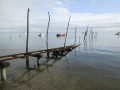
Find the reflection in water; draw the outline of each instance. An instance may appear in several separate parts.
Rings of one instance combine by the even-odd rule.
[[[87,52],[88,45],[91,49],[92,48],[94,40],[95,41],[97,41],[97,32],[94,33],[92,29],[91,28],[89,35],[88,33],[85,37],[84,35],[84,43],[83,41],[84,45],[84,51]],[[89,37],[89,38],[88,39],[88,37]]]
[[[43,36],[39,36],[40,39],[44,39],[44,34]]]
[[[87,36],[86,34],[86,39],[84,41],[84,51],[87,52]]]
[[[34,77],[40,73],[45,71],[46,70],[49,72],[48,68],[53,66],[59,59],[60,61],[62,57],[66,57],[67,70],[69,70],[68,59],[67,61],[67,56],[66,55],[71,51],[69,51],[64,54],[58,57],[56,57],[53,55],[50,57],[46,57],[46,62],[45,60],[42,64],[41,62],[40,65],[36,65],[36,66],[32,68],[28,66],[26,69],[29,70],[25,72],[17,78],[14,78],[12,79],[13,83],[17,84],[16,85],[16,87],[17,87],[22,84],[26,83],[33,79]],[[29,59],[28,57],[27,59]]]
[[[42,61],[44,60],[41,60],[41,62],[39,66],[35,63],[35,67],[31,68],[31,63],[30,66],[26,71],[23,71],[25,70],[20,68],[21,72],[19,72],[19,69],[15,69],[9,70],[12,71],[12,72],[8,72],[8,76],[9,75],[13,72],[12,70],[18,70],[17,73],[13,73],[15,78],[13,80],[9,79],[7,80],[11,80],[9,82],[3,83],[1,81],[1,90],[9,90],[10,88],[19,89],[24,89],[37,90],[35,89],[44,90],[50,90],[48,89],[54,90],[54,89],[58,90],[62,89],[60,90],[84,90],[88,89],[91,90],[99,90],[97,89],[103,90],[101,89],[107,90],[120,89],[120,84],[119,86],[120,81],[119,76],[119,62],[119,51],[120,53],[119,44],[120,38],[119,38],[116,36],[110,36],[105,38],[102,36],[109,35],[107,34],[103,35],[94,33],[93,35],[89,34],[87,39],[87,50],[88,50],[87,54],[83,52],[82,51],[82,45],[80,46],[81,50],[81,53],[75,52],[77,53],[76,57],[74,51],[68,55],[68,57],[61,58],[58,62],[58,58],[61,57],[52,57],[44,59],[47,61],[43,62]],[[108,46],[111,46],[111,48],[108,48],[108,53],[111,49],[114,51],[113,54],[109,54],[107,55],[105,50],[106,50]],[[112,39],[110,44],[108,40],[110,37]],[[102,48],[97,45],[104,46],[106,47]],[[81,43],[83,39],[83,38],[81,35]],[[114,47],[117,47],[117,50],[114,50]],[[99,40],[99,42],[95,42],[95,40]],[[100,51],[97,50],[102,50],[102,55]],[[51,64],[54,63],[52,66],[52,68],[51,69]],[[78,49],[79,48],[76,48],[76,52]],[[23,63],[23,68],[25,67]],[[114,43],[115,45],[111,44]],[[71,36],[73,34],[72,32]],[[94,46],[92,45],[93,43],[94,45]],[[31,57],[28,58],[31,59]],[[32,67],[34,65],[33,63]],[[16,68],[16,66],[13,67]],[[100,42],[102,41],[103,43]],[[90,45],[90,50],[89,48]],[[20,64],[15,64],[18,65]],[[99,35],[99,39],[98,37]],[[104,43],[103,41],[104,39]],[[115,51],[115,55],[114,53]],[[75,60],[76,58],[76,62]]]
[[[69,65],[67,56],[64,57],[66,57],[66,61],[67,71],[71,70],[69,69]]]

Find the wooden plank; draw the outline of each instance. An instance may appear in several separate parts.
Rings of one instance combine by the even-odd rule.
[[[1,60],[0,58],[0,62],[2,62],[15,59],[20,58],[24,58],[28,56],[32,56],[39,55],[45,53],[49,53],[47,52],[51,53],[49,52],[59,51],[66,50],[70,48],[74,48],[80,45],[71,45],[69,46],[57,48],[54,48],[46,50],[42,50],[30,52],[26,53],[12,54],[13,55],[0,56]]]
[[[17,55],[28,54],[34,53],[37,52],[42,52],[50,50],[59,49],[58,48],[53,48],[46,50],[42,50],[34,51],[26,53],[21,53],[8,55],[0,56],[0,58],[9,57]],[[71,46],[66,46],[65,48],[72,47],[75,45],[69,45]],[[59,47],[60,50],[61,49],[62,49],[65,47]]]

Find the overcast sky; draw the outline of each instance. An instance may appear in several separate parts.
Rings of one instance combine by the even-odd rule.
[[[48,19],[48,15],[47,12],[50,12],[51,18],[50,30],[52,31],[57,30],[62,30],[64,31],[66,29],[69,16],[71,15],[71,19],[70,26],[71,29],[75,27],[77,24],[78,28],[85,27],[88,25],[91,27],[96,28],[99,30],[102,28],[105,30],[120,30],[120,0],[0,0],[0,32],[26,32],[26,25],[27,9],[30,8],[30,32],[41,32],[46,30],[47,26]]]

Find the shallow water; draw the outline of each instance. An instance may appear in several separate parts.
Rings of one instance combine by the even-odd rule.
[[[120,90],[120,70],[119,72],[120,66],[120,37],[115,35],[113,34],[115,33],[101,33],[103,32],[95,34],[94,35],[92,39],[89,33],[87,36],[87,41],[83,43],[83,35],[82,33],[78,34],[77,32],[77,44],[79,44],[79,37],[80,34],[80,41],[81,45],[67,54],[67,55],[59,57],[60,58],[46,58],[46,54],[43,54],[43,58],[41,58],[41,65],[37,66],[36,58],[34,57],[29,57],[30,64],[29,71],[26,67],[26,64],[25,59],[18,59],[9,61],[11,66],[7,68],[7,80],[3,82],[1,80],[0,84],[0,88],[4,90],[22,90],[20,89],[27,90]],[[27,36],[22,33],[1,33],[0,36],[0,56],[10,54],[25,52],[26,51],[25,46],[26,48],[26,37]],[[29,51],[39,50],[44,49],[46,49],[46,39],[44,35],[44,37],[40,37],[39,38],[38,33],[30,33],[29,44]],[[50,33],[49,36],[49,48],[51,48],[60,47],[64,45],[64,37],[60,37],[58,38],[56,37],[56,33]],[[67,38],[67,42],[66,45],[70,45],[74,44],[74,33],[69,33]]]

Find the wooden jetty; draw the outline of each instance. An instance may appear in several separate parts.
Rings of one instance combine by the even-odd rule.
[[[76,33],[75,36],[75,43],[74,45],[66,46],[66,41],[68,30],[70,20],[71,16],[70,15],[67,28],[66,35],[64,45],[64,47],[63,47],[48,49],[48,32],[50,21],[50,15],[48,11],[49,20],[48,23],[46,38],[46,42],[47,48],[46,50],[40,50],[36,51],[28,52],[28,48],[29,34],[29,13],[30,9],[28,7],[27,16],[27,31],[26,46],[26,53],[11,54],[11,55],[0,56],[0,61],[1,75],[1,80],[6,80],[6,68],[10,66],[10,63],[9,62],[5,62],[7,61],[16,59],[21,58],[26,58],[26,67],[29,68],[29,56],[37,57],[37,65],[40,65],[40,58],[42,58],[42,54],[45,53],[47,53],[47,57],[51,58],[49,56],[50,53],[56,57],[63,55],[67,53],[78,46],[80,45],[76,45]]]
[[[68,46],[56,48],[49,49],[45,50],[41,50],[35,51],[24,53],[12,54],[10,55],[0,56],[0,60],[1,74],[1,80],[6,80],[6,68],[10,66],[10,63],[9,62],[5,62],[7,61],[16,59],[21,58],[27,58],[29,56],[37,57],[37,65],[40,65],[40,58],[41,58],[43,53],[47,53],[48,54],[49,53],[50,55],[50,53],[56,57],[61,56],[59,55],[64,55],[64,53],[65,53],[72,50],[73,49],[79,46],[80,45],[72,45]]]

